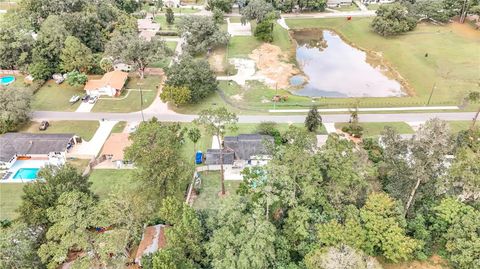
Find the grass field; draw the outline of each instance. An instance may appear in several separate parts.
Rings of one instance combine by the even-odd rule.
[[[200,193],[192,205],[196,209],[217,209],[221,198],[217,194],[221,191],[220,176],[220,172],[211,172],[206,173],[201,173],[202,184],[200,189]],[[225,180],[225,186],[226,190],[229,194],[229,196],[236,195],[235,191],[238,187],[241,181],[237,181]]]
[[[152,64],[151,67],[158,68],[166,68],[170,64],[172,57],[168,56],[170,57],[166,57],[159,61]],[[172,50],[172,52],[175,52],[175,49],[177,45],[177,42],[173,41],[166,41],[166,44],[168,48]]]
[[[331,9],[341,11],[357,11],[360,9],[353,3],[350,5],[342,5],[338,7],[331,8]]]
[[[23,193],[23,188],[24,184],[25,185],[29,183],[2,183],[0,186],[0,220],[7,219],[12,220],[17,217],[17,213],[15,211],[21,203],[21,197]]]
[[[381,134],[387,126],[394,128],[399,134],[412,134],[413,132],[412,128],[407,124],[403,122],[371,122],[367,123],[360,123],[359,125],[363,127],[364,131],[363,132],[363,137],[368,137],[377,136]],[[335,123],[335,128],[340,129],[344,126],[349,125],[346,123]]]
[[[155,21],[160,24],[160,32],[163,31],[177,31],[177,27],[176,25],[180,19],[179,17],[176,17],[173,24],[169,24],[167,23],[165,15],[157,15],[159,16],[155,16]]]
[[[254,36],[235,36],[230,38],[230,41],[228,46],[227,55],[228,58],[248,58],[248,56],[255,48],[259,47],[262,43],[262,42],[257,40]]]
[[[448,124],[451,132],[453,133],[457,133],[461,131],[466,130],[470,128],[472,124],[472,121],[449,121]],[[475,126],[479,126],[480,125],[477,121],[477,125]]]
[[[133,188],[135,185],[133,178],[134,170],[130,169],[94,169],[88,178],[91,183],[92,181],[91,190],[101,198],[104,198],[108,196],[108,194],[117,188]]]
[[[184,14],[190,14],[199,12],[201,10],[194,8],[186,8],[183,7],[179,8],[172,8],[172,10],[174,13],[175,16],[177,13]],[[159,13],[164,14],[166,12],[166,8],[165,8]]]
[[[30,122],[22,127],[19,131],[21,132],[34,133],[73,133],[79,136],[88,141],[92,138],[99,126],[99,121],[49,121],[50,125],[45,131],[41,131],[38,129],[40,124],[39,122]]]
[[[121,121],[117,123],[113,128],[111,132],[112,133],[122,133],[125,128],[127,124],[127,122],[125,121]]]
[[[478,64],[480,57],[478,46],[480,39],[480,32],[476,31],[468,25],[453,23],[446,26],[437,26],[429,24],[419,24],[414,31],[394,37],[384,38],[373,32],[370,27],[371,18],[354,18],[351,22],[341,18],[334,19],[288,19],[287,23],[292,29],[305,28],[320,28],[333,29],[351,43],[368,52],[377,52],[382,54],[387,65],[392,66],[408,83],[413,90],[413,96],[401,98],[359,98],[359,106],[397,106],[426,104],[433,87],[435,87],[430,104],[443,105],[458,105],[467,92],[479,88],[480,72],[478,72]],[[328,99],[328,103],[338,103],[342,100],[334,99]],[[342,101],[346,103],[354,99],[350,98]],[[429,57],[424,57],[427,52]]]
[[[48,111],[74,111],[77,109],[81,102],[79,101],[72,105],[68,102],[73,95],[77,95],[81,96],[85,94],[83,86],[73,87],[69,85],[65,82],[61,84],[57,84],[52,80],[48,80],[34,95],[33,100],[31,105],[33,110]]]
[[[92,112],[132,112],[141,110],[141,93],[138,89],[143,89],[143,108],[147,108],[154,100],[158,91],[157,87],[160,83],[161,79],[159,76],[146,76],[143,81],[136,76],[129,79],[126,89],[134,89],[130,91],[123,90],[121,96],[113,98],[100,98],[92,110]]]

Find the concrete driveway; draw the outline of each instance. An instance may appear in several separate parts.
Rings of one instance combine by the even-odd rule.
[[[84,141],[80,144],[76,145],[70,154],[70,155],[74,156],[90,158],[93,156],[97,156],[100,152],[105,142],[109,136],[114,125],[118,123],[118,121],[100,121],[100,125],[96,132],[90,141]]]

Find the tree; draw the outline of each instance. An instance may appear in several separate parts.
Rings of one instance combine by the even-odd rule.
[[[442,244],[446,251],[448,260],[457,268],[465,269],[470,268],[475,268],[480,262],[480,249],[478,248],[480,241],[480,237],[478,229],[478,225],[480,222],[480,211],[470,206],[464,204],[452,198],[446,198],[441,201],[439,205],[434,208],[433,230],[437,236],[437,242]]]
[[[307,116],[305,120],[305,125],[306,127],[310,132],[314,132],[318,130],[318,128],[322,126],[322,119],[318,111],[317,107],[312,107],[309,111]]]
[[[184,131],[178,123],[171,124],[159,122],[155,117],[152,120],[141,123],[139,127],[135,133],[131,134],[130,138],[134,143],[124,151],[126,158],[134,162],[137,168],[135,174],[137,181],[141,182],[138,187],[145,197],[151,200],[150,204],[157,205],[161,205],[164,199],[169,196],[179,197],[183,197],[183,193],[191,175],[187,164],[181,154],[181,147],[183,143],[183,135]]]
[[[366,255],[361,251],[355,249],[347,245],[342,244],[337,247],[332,247],[316,249],[308,254],[305,258],[306,269],[315,269],[319,268],[326,269],[374,269],[381,269],[382,267],[380,263],[374,258]]]
[[[217,90],[218,84],[215,74],[210,68],[209,64],[206,60],[200,59],[194,59],[188,56],[186,57],[182,57],[179,61],[174,63],[171,68],[167,69],[166,73],[167,77],[166,86],[183,87],[190,89],[190,103],[197,103]]]
[[[75,87],[83,85],[85,85],[88,80],[88,78],[86,74],[78,72],[79,71],[73,70],[75,71],[72,71],[67,74],[67,78],[66,80],[68,84]]]
[[[409,10],[412,14],[414,16],[419,20],[430,20],[436,22],[446,22],[450,19],[450,15],[448,11],[444,9],[444,5],[442,1],[434,0],[421,0],[415,2]]]
[[[363,128],[360,124],[359,126],[359,121],[358,108],[356,107],[355,109],[350,111],[351,115],[350,114],[350,119],[348,125],[342,127],[342,131],[347,133],[352,136],[359,138],[363,135]]]
[[[212,12],[213,14],[213,18],[216,24],[222,24],[224,21],[224,13],[221,9],[215,8],[214,8]]]
[[[166,15],[165,13],[167,23],[169,24],[173,24],[175,19],[175,17],[173,11],[169,6],[166,10]]]
[[[142,38],[138,38],[138,34],[131,34],[129,33],[124,35],[115,35],[106,46],[105,54],[116,60],[119,60],[125,63],[132,64],[138,72],[141,79],[143,79],[145,70],[149,65],[171,54],[171,50],[166,46],[165,42],[157,38],[152,38],[151,42]]]
[[[185,38],[184,49],[186,51],[191,55],[193,55],[206,52],[216,47],[228,44],[229,38],[229,34],[226,32],[220,29],[219,25],[215,23],[213,17],[201,16],[184,16],[177,26],[181,35],[181,36]]]
[[[56,206],[58,198],[65,192],[76,191],[90,194],[89,186],[91,185],[87,178],[78,173],[77,169],[67,164],[67,165],[59,167],[48,167],[41,170],[38,176],[44,180],[38,180],[33,183],[25,185],[23,188],[22,202],[18,210],[21,220],[30,225],[36,226],[49,227],[51,224],[47,216],[48,209]]]
[[[141,2],[134,0],[114,0],[114,4],[120,9],[125,11],[128,13],[132,13],[138,10],[141,6]]]
[[[99,67],[106,73],[111,71],[115,68],[113,66],[113,62],[112,58],[106,57],[108,58],[102,58],[99,63]]]
[[[25,89],[16,88],[2,89],[0,87],[0,134],[16,130],[20,125],[27,122],[30,117],[30,112],[31,108],[30,106],[32,95],[29,90]]]
[[[178,86],[180,87],[165,85],[167,86],[164,86],[161,93],[160,92],[160,97],[163,102],[172,102],[177,106],[189,103],[189,102],[191,98],[191,91],[188,87],[182,86]]]
[[[451,152],[453,148],[449,129],[446,123],[438,119],[433,119],[428,121],[420,127],[412,139],[408,140],[402,140],[393,129],[387,128],[382,137],[382,142],[384,145],[384,166],[381,171],[384,171],[385,188],[391,195],[405,203],[405,214],[408,214],[412,206],[418,201],[435,195],[435,188],[441,178],[447,171],[445,156]]]
[[[0,230],[0,268],[7,268],[26,269],[31,268],[44,268],[37,254],[37,250],[39,245],[39,239],[44,231],[38,227],[29,227],[22,223],[16,223],[9,228]]]
[[[86,72],[92,67],[93,57],[90,49],[80,42],[80,40],[72,36],[68,36],[65,41],[63,50],[60,56],[61,62],[61,68],[66,72],[75,71]]]
[[[215,11],[216,9],[221,11],[224,13],[231,13],[232,11],[233,0],[209,0],[207,3],[207,10]]]
[[[258,24],[260,22],[267,18],[267,15],[275,11],[275,10],[271,3],[264,0],[251,0],[246,7],[241,10],[242,20],[246,21],[255,20],[256,20]]]
[[[15,16],[14,13],[9,13],[2,15],[3,19],[0,22],[0,68],[7,69],[23,69],[31,60],[31,55],[35,40],[33,38],[30,32],[32,28],[26,19],[21,16]]]
[[[268,42],[272,42],[273,40],[273,21],[269,20],[261,20],[263,21],[259,22],[255,28],[254,32],[254,36],[258,39],[262,41]]]
[[[198,141],[199,141],[201,137],[201,133],[199,129],[195,127],[191,128],[190,128],[187,134],[189,139],[191,140],[194,145],[194,154],[195,154],[197,150],[196,149],[196,145]]]
[[[374,31],[383,36],[388,36],[395,35],[413,30],[416,26],[416,20],[412,16],[408,14],[407,8],[398,3],[395,3],[391,5],[381,5],[376,12],[376,16],[372,22],[372,27]]]
[[[235,113],[229,112],[225,107],[220,107],[218,108],[213,108],[202,110],[199,114],[198,118],[194,120],[194,124],[202,126],[210,135],[215,135],[220,146],[220,154],[221,188],[221,194],[225,195],[224,175],[223,164],[223,151],[224,151],[222,142],[225,134],[228,130],[236,130],[236,123],[238,122],[238,118]]]

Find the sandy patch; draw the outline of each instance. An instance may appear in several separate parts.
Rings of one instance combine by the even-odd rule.
[[[225,62],[225,56],[226,50],[222,48],[223,49],[217,49],[215,50],[209,55],[208,60],[210,66],[215,73],[221,73],[225,72],[226,67],[224,66]]]
[[[276,87],[283,89],[290,87],[290,77],[300,73],[300,71],[295,65],[291,63],[287,63],[286,60],[288,58],[287,53],[282,52],[281,48],[271,44],[265,43],[253,51],[249,56],[250,59],[254,60],[258,69],[257,75],[258,74],[267,78],[267,84],[272,87],[278,86]]]
[[[243,95],[241,94],[238,94],[231,96],[231,99],[238,101],[242,101],[243,99]]]

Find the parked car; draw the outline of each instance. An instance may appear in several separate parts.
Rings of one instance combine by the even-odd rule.
[[[70,98],[69,102],[72,104],[73,104],[80,100],[80,96],[76,95],[74,95]]]
[[[86,94],[83,96],[82,96],[81,100],[84,102],[88,102],[90,97],[90,95]]]
[[[39,127],[39,130],[42,131],[46,130],[49,126],[49,122],[47,121],[42,121]]]
[[[88,102],[91,104],[95,104],[98,99],[98,96],[94,96],[90,97],[90,98]]]

